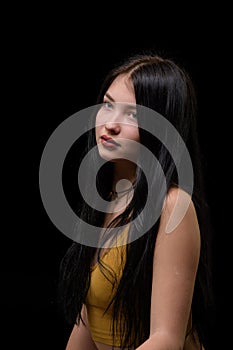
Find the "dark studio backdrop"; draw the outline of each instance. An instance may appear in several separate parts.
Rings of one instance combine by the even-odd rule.
[[[221,349],[220,342],[227,344],[223,325],[227,306],[226,291],[226,260],[224,236],[220,237],[223,229],[222,225],[225,200],[222,188],[225,180],[220,157],[220,144],[226,148],[225,125],[219,121],[223,106],[221,86],[223,77],[219,73],[224,67],[221,55],[224,43],[213,23],[206,23],[203,19],[202,28],[195,20],[180,27],[173,26],[165,32],[161,26],[143,24],[143,30],[111,31],[111,27],[101,28],[97,24],[89,30],[73,22],[63,26],[60,20],[52,22],[44,15],[33,27],[33,18],[30,22],[31,26],[23,29],[23,35],[15,35],[14,53],[17,53],[17,60],[13,60],[12,73],[17,90],[16,105],[19,100],[24,103],[26,109],[20,109],[21,122],[20,136],[17,132],[14,154],[15,169],[13,190],[16,194],[14,205],[15,214],[8,223],[13,233],[8,238],[2,253],[7,253],[3,260],[1,273],[4,281],[2,285],[1,312],[4,325],[3,336],[10,345],[9,348],[64,350],[71,327],[66,322],[57,305],[56,297],[59,265],[62,258],[71,241],[55,227],[48,217],[41,200],[38,180],[40,159],[47,140],[58,125],[68,117],[84,108],[94,105],[98,90],[105,75],[112,66],[126,55],[151,49],[166,54],[180,63],[189,71],[197,90],[199,109],[198,127],[203,155],[207,193],[210,205],[214,231],[213,243],[214,281],[214,290],[216,297],[217,322],[213,330],[210,350]],[[75,176],[71,177],[67,185],[67,191],[71,193],[75,184]],[[126,20],[127,26],[133,22]]]

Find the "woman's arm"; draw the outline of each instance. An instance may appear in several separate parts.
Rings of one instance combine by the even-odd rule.
[[[70,335],[66,348],[66,350],[98,350],[93,341],[89,330],[87,316],[86,309],[85,305],[83,305],[82,312],[82,317],[85,324],[85,326],[80,320],[80,322],[79,326],[75,325],[74,326]]]
[[[149,339],[136,349],[139,350],[180,350],[184,348],[184,344],[187,326],[190,313],[196,275],[200,254],[200,236],[199,227],[194,206],[191,200],[182,221],[169,233],[167,233],[167,225],[174,207],[181,209],[188,195],[182,191],[179,193],[183,195],[184,201],[176,202],[179,189],[172,189],[169,193],[164,206],[161,217],[161,223],[156,242],[154,254],[153,273],[151,304],[151,322],[150,335]],[[181,204],[181,208],[176,206]]]

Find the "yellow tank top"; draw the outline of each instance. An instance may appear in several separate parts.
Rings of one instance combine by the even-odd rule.
[[[101,259],[102,263],[111,269],[113,275],[107,272],[107,279],[101,270],[101,267],[98,262],[92,267],[90,285],[85,302],[87,311],[88,319],[91,335],[94,341],[113,346],[120,347],[120,333],[115,333],[113,345],[112,330],[111,328],[112,324],[112,316],[113,304],[106,310],[115,293],[121,277],[122,275],[126,257],[126,245],[116,247],[107,250]],[[192,321],[191,316],[190,317],[187,332],[190,330]]]
[[[86,300],[86,306],[90,330],[93,340],[104,344],[113,345],[111,324],[112,326],[112,312],[113,308],[112,304],[106,312],[105,311],[115,293],[121,277],[122,276],[125,260],[125,254],[126,246],[121,246],[112,248],[105,253],[101,259],[101,263],[106,264],[107,270],[101,271],[101,267],[98,262],[92,267],[90,285]],[[114,346],[120,346],[120,334],[115,334],[114,341]],[[110,272],[108,272],[108,267],[110,267]]]

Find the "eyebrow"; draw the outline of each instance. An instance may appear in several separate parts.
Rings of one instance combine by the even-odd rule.
[[[115,102],[116,102],[112,96],[107,92],[106,92],[104,96],[106,96],[110,101]],[[132,106],[129,102],[129,104],[125,103],[127,106],[128,104],[128,107],[132,108],[136,108],[136,105],[132,104]]]
[[[106,91],[105,95],[108,99],[109,97],[109,100],[113,101],[111,102],[115,102],[115,101],[111,95],[107,92]]]

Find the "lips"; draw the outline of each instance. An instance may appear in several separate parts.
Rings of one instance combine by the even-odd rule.
[[[115,140],[110,137],[106,135],[102,135],[101,137],[101,141],[104,145],[110,147],[108,146],[113,147],[120,146]]]

